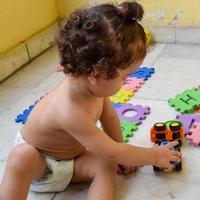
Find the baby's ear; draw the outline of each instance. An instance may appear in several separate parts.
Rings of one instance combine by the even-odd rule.
[[[96,78],[95,77],[90,75],[89,77],[88,75],[88,79],[91,85],[96,85]]]
[[[96,85],[97,81],[98,76],[99,78],[99,73],[95,70],[88,76],[88,79],[91,85]]]

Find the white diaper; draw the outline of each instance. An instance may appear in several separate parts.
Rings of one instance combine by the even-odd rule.
[[[48,167],[46,171],[45,175],[38,180],[34,180],[31,185],[30,188],[31,191],[38,192],[56,192],[63,191],[69,184],[72,178],[74,170],[74,159],[70,160],[64,161],[66,160],[60,161],[58,161],[44,154],[47,164]],[[13,145],[17,146],[15,145],[26,143],[19,131],[18,132],[14,142],[15,144]]]

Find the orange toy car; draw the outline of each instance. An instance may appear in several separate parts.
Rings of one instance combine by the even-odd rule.
[[[185,134],[182,123],[174,120],[175,121],[168,121],[164,123],[162,122],[158,122],[154,124],[150,131],[151,141],[159,145],[165,145],[169,142],[176,140],[179,141],[179,144],[173,147],[172,149],[181,152],[182,140],[183,139]],[[173,170],[176,171],[180,171],[182,168],[182,161],[178,162],[180,163],[175,162],[171,162],[175,165],[174,166]],[[167,171],[163,168],[160,168],[156,166],[153,166],[154,171]]]
[[[151,128],[150,133],[151,137],[151,141],[155,143],[160,145],[162,141],[171,141],[178,140],[181,147],[182,143],[182,139],[184,138],[185,133],[181,122],[177,121],[173,120],[175,121],[168,121],[164,123],[163,122],[159,122],[155,123],[153,127]]]

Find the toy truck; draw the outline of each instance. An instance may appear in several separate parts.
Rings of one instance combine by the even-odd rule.
[[[154,124],[150,131],[151,141],[156,144],[161,145],[165,145],[170,142],[176,140],[179,142],[178,145],[174,146],[172,150],[181,151],[182,141],[184,137],[185,134],[182,123],[174,120],[175,121],[168,121],[164,123],[162,122],[158,122]],[[174,171],[180,171],[182,168],[182,162],[180,161],[179,163],[175,162],[172,162],[173,165],[174,163]],[[154,171],[167,171],[163,168],[160,168],[156,166],[153,166]]]

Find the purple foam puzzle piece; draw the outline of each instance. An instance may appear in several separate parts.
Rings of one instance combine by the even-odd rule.
[[[183,123],[183,124],[186,135],[189,134],[190,130],[191,127],[194,122],[199,122],[200,120],[200,115],[182,114],[184,115],[178,115],[175,117]]]
[[[134,123],[139,124],[143,121],[142,120],[146,118],[146,115],[150,113],[150,107],[146,106],[136,105],[129,104],[125,104],[125,105],[120,106],[122,107],[117,108],[117,112],[120,119],[121,120],[126,120],[130,122],[136,122]],[[125,116],[124,114],[129,111],[132,111],[136,112],[136,115],[132,116]]]
[[[177,115],[176,118],[183,123],[183,126],[186,134],[189,134],[189,130],[194,120],[193,119],[190,114],[185,114],[183,115]]]
[[[200,90],[200,86],[199,84],[197,88]]]

